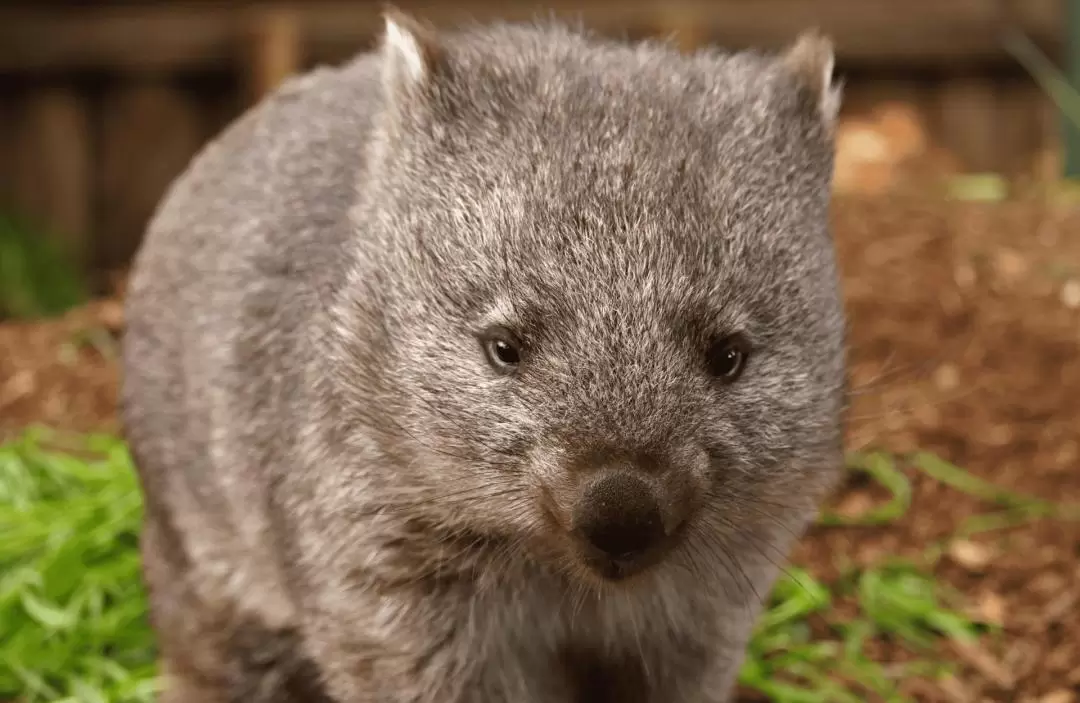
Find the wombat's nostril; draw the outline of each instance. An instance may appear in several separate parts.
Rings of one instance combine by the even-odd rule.
[[[592,485],[583,496],[577,515],[577,529],[584,539],[611,558],[630,558],[646,550],[660,540],[665,535],[658,505],[652,491],[644,481],[632,475],[617,473],[603,478]]]

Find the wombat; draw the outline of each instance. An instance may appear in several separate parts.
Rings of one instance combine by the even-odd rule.
[[[379,45],[343,63],[294,77],[208,143],[166,193],[150,224],[130,279],[124,342],[123,421],[145,495],[144,571],[167,684],[162,701],[211,703],[329,701],[340,703],[714,703],[731,700],[753,625],[783,563],[840,472],[847,397],[844,316],[829,220],[834,135],[841,91],[829,38],[809,29],[780,51],[706,49],[686,54],[663,42],[621,40],[554,20],[442,27],[387,9]]]

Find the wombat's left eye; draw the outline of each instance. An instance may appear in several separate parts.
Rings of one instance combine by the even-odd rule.
[[[710,346],[707,353],[707,364],[710,372],[713,376],[726,383],[732,383],[740,377],[745,367],[746,361],[750,351],[749,346],[741,336],[737,334],[715,340]]]
[[[486,332],[481,339],[486,358],[491,366],[501,373],[511,373],[516,370],[522,359],[521,345],[512,334],[500,327]]]

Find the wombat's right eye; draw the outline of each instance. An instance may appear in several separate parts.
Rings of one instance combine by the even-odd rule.
[[[711,345],[707,353],[707,364],[711,374],[726,383],[732,383],[740,377],[745,367],[749,351],[749,345],[741,335],[737,334],[715,340]]]
[[[498,328],[486,332],[481,339],[486,357],[489,363],[495,370],[506,374],[513,373],[521,362],[521,345],[508,331]]]

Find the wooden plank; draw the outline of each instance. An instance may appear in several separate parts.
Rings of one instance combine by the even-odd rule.
[[[998,109],[997,97],[993,80],[987,76],[960,73],[943,82],[941,86],[940,105],[941,134],[944,146],[958,158],[963,170],[977,172],[994,170],[1000,161],[998,137],[996,132]]]
[[[646,31],[648,35],[670,38],[677,47],[683,52],[690,53],[708,43],[710,38],[706,35],[704,26],[697,15],[677,5],[660,11],[655,19],[655,26]]]
[[[1068,0],[1064,33],[1067,37],[1066,60],[1066,74],[1073,89],[1080,90],[1080,0]],[[1062,120],[1064,153],[1063,176],[1069,179],[1080,179],[1080,125],[1063,115],[1064,119]]]
[[[927,93],[926,80],[907,74],[887,74],[873,73],[850,83],[845,80],[844,98],[842,106],[844,115],[863,116],[873,113],[883,105],[891,103],[902,103],[910,106],[922,113],[927,112],[929,97]]]
[[[1036,104],[1037,115],[1038,151],[1034,166],[1038,178],[1048,180],[1056,180],[1061,177],[1065,163],[1064,129],[1065,119],[1055,103],[1048,95],[1041,91],[1041,95]]]
[[[1027,75],[1002,77],[998,85],[999,110],[996,129],[999,152],[998,170],[1012,177],[1030,177],[1039,147],[1040,137],[1040,101],[1046,97],[1037,85]]]
[[[230,61],[235,37],[234,12],[211,8],[199,9],[181,6],[115,7],[82,7],[66,8],[63,12],[43,10],[0,10],[0,72],[17,72],[42,70],[99,69],[131,71],[179,70],[218,65]]]
[[[854,118],[874,125],[890,142],[895,153],[903,154],[905,159],[919,157],[932,148],[937,114],[936,94],[927,78],[904,73],[891,73],[883,75],[871,73],[861,75],[858,79],[845,84],[845,95],[842,107],[842,117],[846,119]]]
[[[925,81],[909,75],[894,72],[883,75],[861,71],[845,80],[845,97],[837,143],[835,186],[838,192],[882,193],[916,180],[921,182],[919,175],[930,167],[926,160],[932,153],[930,95]]]
[[[12,164],[15,157],[16,146],[15,121],[15,109],[18,99],[10,87],[0,88],[3,92],[3,98],[0,102],[0,164]],[[11,208],[15,175],[13,168],[4,167],[0,169],[0,215],[4,214]]]
[[[125,265],[141,240],[147,223],[169,183],[181,172],[208,137],[208,126],[197,102],[166,82],[147,79],[119,88],[105,96],[102,114],[102,143],[98,175],[100,191],[100,234],[94,263],[99,270],[107,271]]]
[[[230,76],[231,80],[196,85],[191,88],[199,95],[207,128],[207,133],[211,136],[216,136],[225,129],[246,110],[251,107],[252,103],[244,89],[242,77]]]
[[[1046,32],[1052,36],[1052,40],[1043,46],[1044,50],[1050,51],[1052,60],[1058,61],[1065,58],[1066,45],[1064,35],[1067,18],[1068,5],[1076,0],[1004,0],[1003,20],[1011,25],[1024,29],[1039,28],[1037,32]]]
[[[297,9],[288,7],[273,7],[253,11],[247,21],[249,48],[245,73],[246,84],[245,97],[252,103],[270,92],[289,76],[300,71],[302,66],[302,50],[301,21]]]
[[[935,64],[964,62],[1009,61],[999,42],[1001,14],[997,0],[952,0],[942,3],[919,0],[897,11],[895,0],[831,0],[825,3],[802,0],[704,0],[626,0],[618,5],[601,0],[533,0],[502,4],[477,0],[438,3],[431,0],[399,0],[395,6],[442,25],[490,17],[521,21],[551,15],[574,17],[601,31],[618,32],[661,26],[673,13],[698,27],[701,34],[722,45],[779,48],[805,27],[818,27],[835,38],[840,61],[874,64]],[[243,31],[244,4],[208,5],[79,6],[60,13],[43,9],[0,9],[0,72],[91,67],[133,71],[217,67],[234,59]],[[275,2],[276,7],[295,9],[315,59],[337,59],[365,46],[382,30],[381,3],[350,0]],[[1058,51],[1061,18],[1040,3],[1038,11],[1018,13],[1019,27],[1050,52]]]
[[[640,0],[618,3],[551,0],[544,4],[525,2],[498,7],[486,2],[433,3],[404,0],[396,5],[439,24],[452,24],[460,20],[494,15],[510,20],[524,20],[550,13],[582,19],[589,26],[616,32],[637,28],[655,29],[673,14],[697,23],[697,32],[718,44],[735,47],[779,48],[808,27],[817,27],[834,37],[840,61],[870,65],[897,64],[939,66],[943,63],[1011,61],[999,43],[1001,12],[997,0],[951,0],[942,4],[922,0],[908,4],[898,13],[895,0],[682,0]],[[312,32],[312,53],[337,57],[378,30],[378,21],[371,25],[372,16],[356,10],[347,18],[340,9],[312,4],[307,20]],[[1039,44],[1056,47],[1060,42],[1057,19],[1038,13],[1026,13],[1014,21]]]
[[[50,86],[31,91],[17,108],[14,127],[15,147],[10,169],[16,174],[12,189],[12,203],[17,215],[43,228],[47,235],[53,238],[75,266],[86,267],[91,232],[92,175],[92,149],[89,111],[84,99],[72,87]]]

